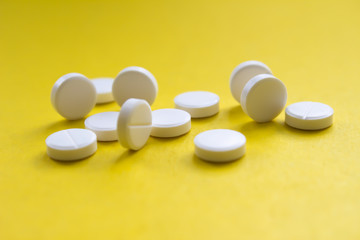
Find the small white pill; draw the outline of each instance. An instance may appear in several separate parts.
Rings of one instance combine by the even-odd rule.
[[[191,127],[191,117],[189,113],[185,111],[178,109],[159,109],[152,112],[152,127],[151,136],[158,137],[176,137],[184,134],[190,131]]]
[[[176,96],[174,100],[175,104],[175,108],[180,109],[186,111],[190,114],[192,118],[200,118],[212,116],[219,112],[219,99],[218,95],[210,92],[204,91],[193,91],[191,92],[186,92]]]
[[[246,139],[244,135],[239,132],[231,130],[225,129],[216,129],[203,132],[197,135],[194,140],[195,148],[195,154],[200,158],[207,161],[216,162],[227,162],[235,160],[241,158],[245,153],[245,149]]]
[[[287,107],[285,111],[285,120],[286,124],[292,127],[304,130],[318,130],[323,129],[329,127],[333,124],[333,116],[334,112],[332,108],[325,104],[317,102],[311,102],[300,102],[292,104]]]
[[[75,120],[80,119],[87,115],[91,111],[95,105],[96,101],[96,92],[95,88],[93,84],[88,78],[81,74],[77,73],[69,73],[59,78],[55,83],[52,89],[51,96],[51,102],[56,111],[65,118],[71,120]]]
[[[98,78],[92,79],[92,82],[94,85],[95,86],[97,95],[96,102],[98,104],[106,103],[114,101],[113,95],[112,92],[112,86],[114,81],[112,78],[108,78],[102,77],[104,78]]]
[[[257,75],[262,74],[272,74],[270,68],[263,63],[258,61],[247,61],[238,65],[233,71],[230,78],[230,87],[232,95],[235,99],[236,100],[240,103],[241,94],[246,83],[252,78]]]
[[[119,114],[119,112],[103,112],[91,116],[86,119],[85,122],[85,128],[90,130],[94,132],[97,136],[97,140],[100,141],[115,141],[118,139],[117,132],[117,122]]]
[[[134,66],[132,67],[128,67],[122,70],[117,76],[114,80],[112,90],[115,101],[121,106],[127,99],[132,98],[143,99],[147,101],[151,105],[154,101],[156,97],[158,91],[158,87],[157,82],[154,76],[147,70],[143,68]]]
[[[97,149],[97,145],[96,136],[93,132],[85,129],[69,129],[56,132],[47,137],[46,141],[47,149],[47,154],[52,158],[56,160],[67,161],[72,161],[82,159],[87,157],[95,153]]]
[[[137,99],[129,98],[123,105],[120,111],[117,124],[117,128],[118,138],[121,145],[127,148],[134,150],[138,150],[142,148],[146,143],[150,135],[152,127],[152,114],[151,109],[147,101],[141,99]]]
[[[273,76],[269,74],[261,74],[254,77],[247,82],[245,86],[241,95],[241,105],[245,113],[257,122],[266,122],[270,121],[280,114],[286,104],[287,98],[287,91],[285,86],[280,80]]]

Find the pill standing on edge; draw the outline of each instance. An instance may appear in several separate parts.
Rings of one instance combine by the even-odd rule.
[[[85,124],[85,128],[90,130],[94,132],[97,136],[97,140],[100,141],[115,141],[118,139],[117,130],[117,123],[119,112],[103,112],[91,116],[86,119],[84,123]]]
[[[121,145],[127,148],[134,150],[138,150],[142,148],[146,143],[150,135],[152,127],[152,114],[151,109],[147,101],[140,99],[129,98],[123,105],[120,111],[117,123],[117,127],[118,139]]]
[[[292,127],[304,130],[318,130],[330,127],[333,123],[333,116],[334,112],[332,108],[324,103],[306,101],[304,102],[300,102],[292,104],[287,107],[285,111],[285,120],[286,124]]]
[[[185,111],[178,109],[160,109],[152,111],[152,127],[151,136],[158,137],[176,137],[184,134],[190,131],[191,127],[191,117],[189,113]]]
[[[52,89],[51,96],[51,102],[56,111],[65,118],[71,120],[75,120],[80,119],[87,115],[91,111],[95,105],[96,101],[96,92],[95,87],[89,79],[83,75],[78,73],[69,73],[59,78],[55,83]]]
[[[97,95],[96,102],[98,104],[106,103],[114,101],[114,100],[112,92],[112,87],[114,80],[111,78],[101,77],[103,78],[96,78],[91,80],[95,87]]]
[[[195,148],[195,154],[200,158],[207,161],[214,162],[227,162],[236,160],[242,157],[245,153],[245,149],[246,139],[244,135],[239,132],[233,130],[225,129],[216,129],[203,132],[197,135],[194,140]]]
[[[142,99],[146,100],[151,106],[157,96],[158,88],[157,82],[154,76],[147,70],[141,67],[134,66],[132,67],[128,67],[122,70],[117,76],[114,80],[112,88],[113,95],[116,102],[121,106],[127,100],[131,98]]]
[[[52,158],[56,160],[66,161],[70,161],[79,160],[90,156],[96,152],[97,148],[97,141],[95,133],[89,130],[83,129],[69,129],[56,132],[47,137],[45,141],[47,146],[47,154]]]
[[[205,91],[192,91],[190,92],[186,92],[176,96],[174,100],[175,104],[175,108],[185,110],[190,114],[192,118],[200,118],[209,117],[215,115],[219,110],[219,96],[213,93]]]

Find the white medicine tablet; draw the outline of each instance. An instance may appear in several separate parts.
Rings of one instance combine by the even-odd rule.
[[[134,150],[138,150],[142,148],[146,143],[150,135],[152,127],[152,114],[151,109],[147,101],[140,99],[135,99],[131,98],[126,101],[123,105],[120,111],[117,124],[118,139],[121,145],[127,148]]]
[[[230,78],[230,87],[232,95],[235,99],[236,100],[240,103],[241,94],[246,83],[252,78],[257,75],[262,74],[272,74],[270,68],[263,63],[258,61],[247,61],[238,65],[233,71]]]
[[[277,116],[278,116],[285,106],[287,99],[287,91],[285,86],[280,80],[273,76],[269,74],[261,74],[254,77],[247,82],[245,86],[241,95],[241,105],[245,113],[257,122],[267,122],[273,120]]]
[[[55,83],[52,89],[51,96],[51,102],[56,111],[65,118],[71,120],[75,120],[80,119],[87,115],[91,111],[95,105],[96,101],[96,92],[95,88],[93,84],[88,78],[81,74],[77,73],[69,73],[59,78]]]
[[[97,95],[96,102],[98,104],[106,103],[114,101],[114,99],[112,93],[112,86],[114,81],[112,78],[108,78],[104,77],[102,78],[98,78],[92,79],[92,82],[94,85],[95,86]]]
[[[117,122],[119,114],[119,112],[103,112],[91,116],[86,119],[85,121],[85,125],[86,129],[88,129],[94,132],[97,136],[97,140],[100,141],[115,141],[118,139],[117,132]]]
[[[56,160],[67,161],[72,161],[82,159],[87,157],[95,153],[97,149],[97,142],[96,135],[91,131],[84,129],[69,129],[56,132],[47,137],[46,141],[47,149],[47,154],[52,158]]]
[[[190,114],[192,118],[200,118],[212,116],[219,112],[219,96],[213,93],[205,91],[192,91],[190,92],[186,92],[176,96],[174,100],[175,104],[175,108],[180,109],[186,111]]]
[[[332,108],[325,104],[317,102],[312,102],[306,101],[308,102],[300,102],[292,104],[287,107],[285,111],[285,120],[286,124],[292,127],[304,130],[318,130],[323,129],[329,127],[333,124],[333,116],[334,112]]]
[[[152,112],[152,127],[151,136],[158,137],[176,137],[184,134],[190,131],[191,127],[191,117],[189,113],[185,111],[178,109],[159,109]]]
[[[121,106],[124,102],[130,98],[144,99],[151,105],[154,101],[157,95],[158,89],[157,81],[153,75],[147,70],[143,68],[134,66],[132,67],[128,67],[122,70],[117,76],[114,80],[112,88],[113,95],[116,102]]]
[[[207,161],[216,162],[226,162],[233,161],[242,157],[245,153],[245,149],[246,139],[244,135],[239,132],[233,130],[223,129],[216,129],[203,132],[197,135],[194,140],[195,148],[195,154],[200,158]]]

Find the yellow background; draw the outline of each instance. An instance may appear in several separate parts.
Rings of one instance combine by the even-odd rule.
[[[360,239],[360,142],[359,138],[360,98],[360,5],[358,1],[144,1],[11,1],[0,0],[0,138],[0,239],[150,239],[154,240],[243,239]],[[53,84],[61,76],[70,72],[79,72],[91,78],[106,76],[115,77],[120,70],[133,65],[145,67],[153,73],[158,81],[160,91],[152,109],[173,107],[173,98],[184,91],[205,90],[217,93],[220,97],[220,113],[214,117],[192,121],[192,131],[187,135],[172,139],[150,138],[144,149],[133,154],[115,142],[98,144],[98,152],[86,160],[69,163],[52,161],[46,154],[45,138],[53,132],[72,127],[84,127],[83,121],[65,121],[50,105],[50,92]],[[330,128],[322,131],[308,132],[293,129],[284,125],[284,112],[271,123],[257,124],[245,115],[230,93],[229,78],[234,67],[245,60],[259,60],[267,64],[288,89],[288,104],[305,100],[318,101],[331,105],[335,111],[335,124]],[[241,131],[247,138],[247,152],[244,158],[229,164],[214,164],[203,162],[194,156],[193,138],[200,132],[214,128],[227,128]],[[91,114],[119,109],[116,103],[95,107]]]

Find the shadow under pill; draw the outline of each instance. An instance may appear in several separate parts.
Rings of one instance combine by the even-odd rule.
[[[136,154],[137,154],[138,151],[133,150],[129,149],[128,149],[124,151],[120,156],[116,158],[115,163],[119,163],[124,161],[125,160],[130,158]]]
[[[192,161],[195,167],[204,170],[211,170],[228,169],[233,168],[238,165],[241,164],[242,160],[245,156],[245,155],[238,159],[228,162],[212,162],[203,160],[194,154],[192,154]]]
[[[332,132],[334,128],[331,126],[327,128],[318,130],[303,130],[291,127],[284,122],[282,124],[285,132],[293,134],[300,136],[308,137],[309,136],[320,136],[328,134]]]
[[[57,131],[73,128],[84,128],[84,124],[85,118],[77,120],[68,120],[64,119],[47,125],[46,127],[46,131],[56,132]]]
[[[50,168],[60,166],[73,166],[82,164],[83,162],[87,162],[85,161],[93,156],[93,155],[90,156],[85,158],[73,161],[62,161],[53,159],[48,156],[46,152],[45,153],[41,153],[40,156],[35,158],[35,166],[40,167],[48,167]]]

